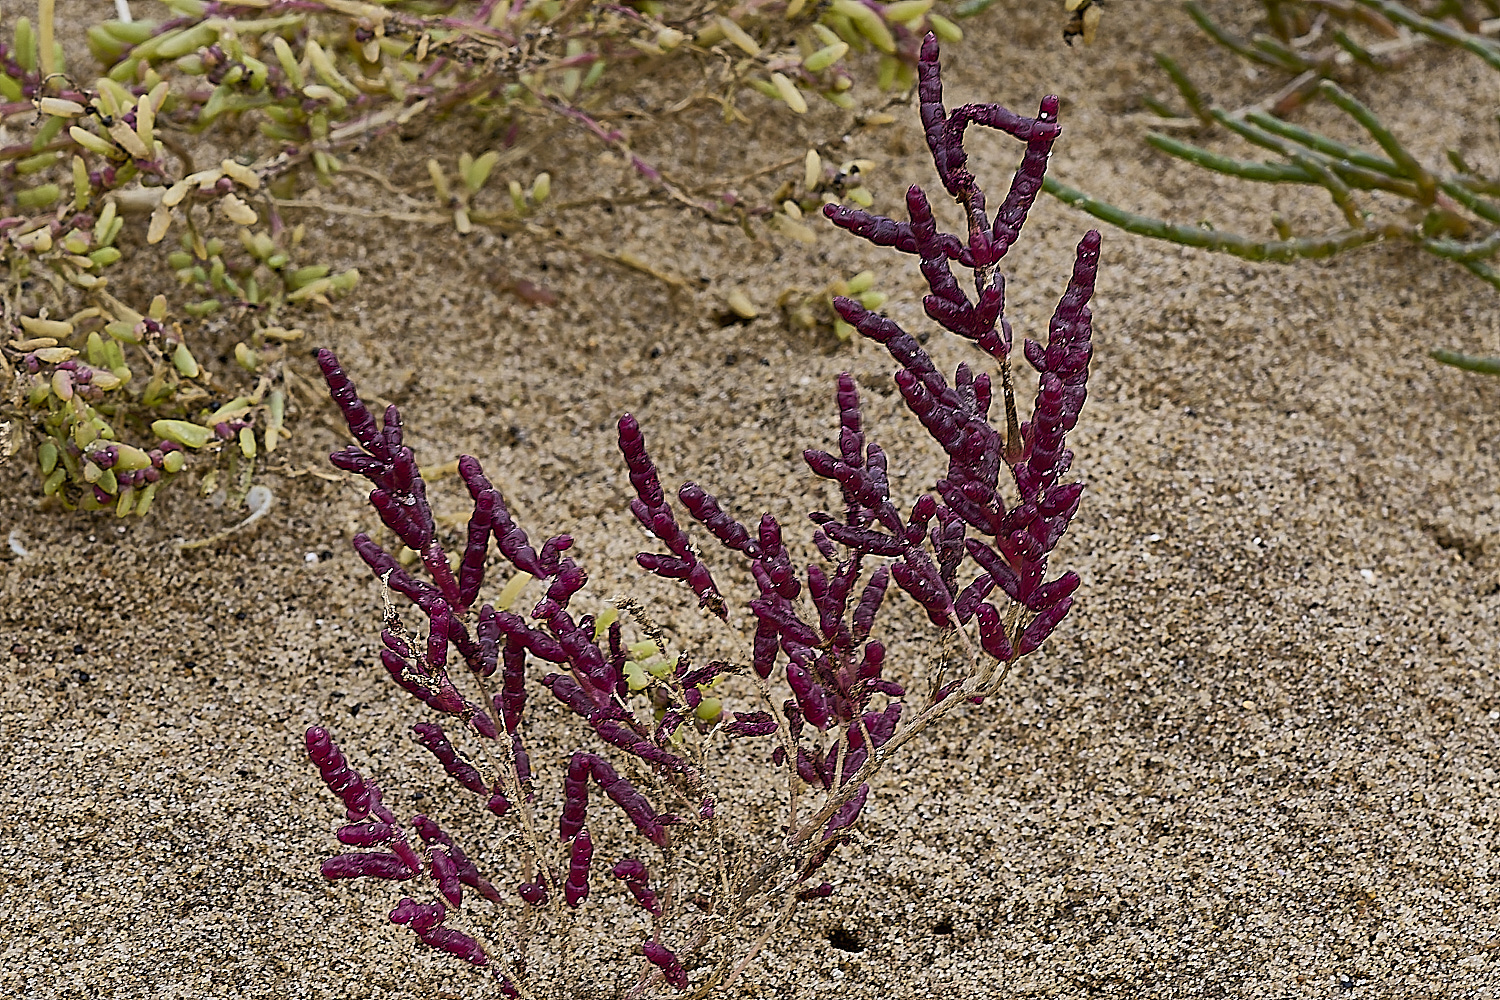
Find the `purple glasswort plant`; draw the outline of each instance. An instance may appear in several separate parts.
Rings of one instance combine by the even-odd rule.
[[[943,106],[936,40],[927,36],[920,64],[921,115],[941,182],[966,213],[967,239],[938,231],[927,196],[915,185],[907,192],[908,222],[830,205],[829,219],[870,241],[916,255],[929,285],[926,312],[943,327],[973,341],[998,364],[1005,430],[991,427],[992,381],[960,364],[950,385],[912,335],[845,298],[836,303],[846,322],[887,348],[901,367],[894,377],[907,404],[949,457],[947,475],[903,513],[889,495],[886,454],[866,437],[853,378],[838,377],[838,451],[803,453],[810,468],[842,489],[843,515],[812,513],[813,542],[826,563],[797,567],[773,516],[747,528],[695,482],[676,492],[689,523],[669,503],[635,417],[619,418],[619,442],[634,490],[632,514],[667,551],[638,554],[638,564],[658,576],[685,581],[704,609],[727,623],[736,615],[686,528],[693,522],[749,563],[756,590],[746,604],[754,638],[736,659],[671,655],[663,632],[630,600],[594,616],[571,607],[588,580],[561,534],[534,546],[474,458],[462,457],[457,468],[474,504],[461,557],[451,560],[438,538],[424,484],[393,405],[379,427],[331,352],[319,351],[319,365],[357,443],[332,455],[332,463],[375,484],[369,500],[396,538],[416,553],[433,582],[419,582],[387,550],[361,533],[353,545],[386,587],[418,605],[429,623],[423,640],[387,605],[381,659],[394,681],[446,720],[413,725],[413,734],[453,779],[511,828],[512,855],[491,883],[449,834],[423,814],[404,826],[382,802],[380,789],[351,768],[325,728],[307,730],[307,753],[347,811],[337,839],[356,849],[323,862],[326,879],[369,878],[436,887],[441,902],[403,897],[390,916],[429,946],[495,972],[506,995],[638,996],[694,988],[698,997],[730,986],[799,902],[833,892],[814,878],[851,832],[869,797],[871,779],[902,745],[955,706],[991,695],[1016,660],[1037,649],[1070,610],[1079,580],[1071,571],[1047,580],[1047,560],[1078,508],[1082,484],[1060,482],[1072,459],[1064,443],[1085,399],[1099,236],[1086,234],[1044,345],[1027,340],[1023,353],[1041,377],[1032,419],[1017,420],[999,262],[1014,243],[1043,178],[1057,126],[1057,97],[1045,98],[1035,119],[992,105]],[[967,669],[916,699],[885,675],[885,648],[871,634],[891,580],[964,650]],[[739,800],[722,792],[708,752],[735,746],[768,763],[774,783],[785,782],[784,816],[759,846],[724,825]],[[572,752],[563,776],[533,774],[524,733],[536,662],[551,668],[539,681],[595,749]],[[614,967],[584,967],[574,951],[569,914],[601,893],[639,908],[644,928],[619,937]],[[992,221],[965,158],[964,133],[971,124],[997,129],[1028,144],[1008,194]],[[515,575],[495,603],[478,604],[491,536]],[[444,926],[467,892],[488,901],[504,920],[466,919],[472,932]],[[640,836],[633,856],[618,856],[598,835],[622,833],[601,792]],[[728,714],[710,688],[729,674],[758,705]],[[525,617],[508,609],[531,579],[546,589]],[[974,273],[972,300],[951,272],[953,261]],[[591,866],[601,849],[613,879],[600,879]],[[540,812],[561,803],[555,836]],[[589,940],[595,962],[616,942]],[[625,620],[645,639],[627,642]],[[450,649],[466,669],[450,674]]]

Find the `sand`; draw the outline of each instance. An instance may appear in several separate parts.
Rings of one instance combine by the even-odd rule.
[[[1250,264],[1105,231],[1090,398],[1072,443],[1086,501],[1053,562],[1084,577],[1076,611],[994,700],[954,713],[876,783],[857,842],[828,867],[837,895],[803,908],[736,988],[735,996],[1490,997],[1500,930],[1494,871],[1500,717],[1495,619],[1500,606],[1500,381],[1437,366],[1428,346],[1500,354],[1494,292],[1457,268],[1398,245],[1292,267]],[[40,503],[38,474],[20,459],[0,468],[0,526],[28,551],[0,563],[0,989],[23,997],[448,997],[481,995],[486,982],[385,922],[398,887],[320,879],[339,814],[299,747],[306,726],[326,724],[401,812],[432,809],[491,871],[507,871],[495,826],[451,788],[403,733],[422,714],[377,668],[379,590],[347,543],[376,524],[356,483],[305,475],[345,441],[331,408],[300,405],[293,439],[263,477],[277,503],[258,528],[210,549],[177,555],[171,540],[209,533],[239,518],[175,487],[146,523],[62,512]],[[476,454],[500,482],[533,537],[567,529],[592,576],[589,600],[635,594],[685,643],[710,631],[677,589],[639,580],[612,420],[636,412],[668,483],[698,478],[747,518],[769,508],[801,539],[801,513],[834,502],[800,462],[800,449],[833,443],[833,376],[855,373],[872,436],[892,454],[893,489],[908,500],[940,474],[937,454],[892,390],[884,351],[791,330],[774,306],[778,295],[873,267],[895,318],[924,329],[911,259],[824,231],[814,246],[710,224],[681,205],[622,204],[562,215],[553,243],[304,211],[311,255],[363,271],[359,291],[308,323],[316,343],[336,347],[368,397],[399,403],[424,466]],[[948,56],[949,100],[998,100],[1025,111],[1047,90],[1064,96],[1054,175],[1135,210],[1267,235],[1272,206],[1300,225],[1331,224],[1326,197],[1215,179],[1145,148],[1138,93],[1168,93],[1149,53],[1178,52],[1226,106],[1264,92],[1167,2],[1111,3],[1093,48],[1063,46],[1057,4],[1002,0]],[[754,128],[720,128],[707,110],[632,126],[639,148],[707,186],[801,153],[809,144],[874,159],[877,207],[892,211],[906,182],[936,183],[907,106],[893,125],[862,127],[831,109],[796,118],[750,100],[763,116]],[[1429,161],[1451,144],[1492,170],[1500,152],[1480,101],[1496,79],[1474,59],[1435,51],[1398,78],[1366,80],[1359,93]],[[1089,218],[1043,198],[1007,266],[1018,333],[1040,333]],[[579,134],[566,133],[510,173],[552,169],[560,200],[641,190],[616,160]],[[492,139],[448,129],[364,155],[415,191],[427,151],[481,150]],[[642,922],[610,890],[581,910],[579,940],[608,952],[639,941]],[[932,664],[909,601],[890,613],[894,672],[921,687]],[[551,770],[582,739],[536,688],[534,754]],[[1017,149],[989,136],[972,143],[976,170],[999,196]],[[774,787],[763,776],[729,808],[759,837]],[[628,249],[684,280],[677,289],[583,250]],[[336,204],[380,204],[380,187],[353,177],[321,197]],[[467,511],[453,477],[434,483],[433,503],[450,527]],[[738,287],[762,310],[753,322],[730,322],[724,297]],[[507,290],[524,278],[556,293],[556,306],[531,304]],[[929,344],[942,368],[977,355],[948,337]],[[577,995],[604,986],[575,958]],[[1320,108],[1303,120],[1343,129]]]

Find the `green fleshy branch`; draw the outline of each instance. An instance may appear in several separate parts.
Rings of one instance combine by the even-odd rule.
[[[1346,52],[1358,63],[1370,69],[1380,70],[1384,67],[1371,53],[1345,32],[1341,30],[1335,30],[1332,34],[1335,43]]]
[[[1500,251],[1500,229],[1480,240],[1474,241],[1463,241],[1443,239],[1434,239],[1424,240],[1421,245],[1426,250],[1434,255],[1465,264],[1488,259]]]
[[[1471,355],[1439,348],[1430,351],[1429,356],[1443,364],[1473,372],[1491,375],[1500,375],[1500,357],[1490,357]]]
[[[1318,183],[1320,177],[1299,166],[1256,161],[1246,161],[1224,156],[1160,133],[1147,134],[1147,142],[1155,148],[1193,164],[1215,172],[1264,183]]]
[[[1420,15],[1402,5],[1391,0],[1354,0],[1364,7],[1376,11],[1394,23],[1402,25],[1436,40],[1460,47],[1479,57],[1495,69],[1500,70],[1500,47],[1486,39]]]
[[[1395,177],[1403,176],[1396,164],[1281,119],[1258,109],[1248,111],[1244,116],[1245,120],[1265,131],[1297,143],[1315,151],[1365,169]]]
[[[1376,141],[1405,176],[1415,181],[1421,195],[1420,202],[1425,205],[1431,204],[1435,196],[1435,183],[1432,176],[1385,126],[1373,112],[1331,80],[1324,80],[1320,85],[1320,92],[1338,107],[1357,121]]]
[[[1182,7],[1208,37],[1246,60],[1298,74],[1302,92],[1320,94],[1360,126],[1378,149],[1362,149],[1281,119],[1261,106],[1233,112],[1211,105],[1177,61],[1161,53],[1155,59],[1194,114],[1206,124],[1216,124],[1275,156],[1266,160],[1239,159],[1155,131],[1146,135],[1148,145],[1202,169],[1259,183],[1313,185],[1326,190],[1347,226],[1318,235],[1296,236],[1281,216],[1271,215],[1277,239],[1262,239],[1146,217],[1108,204],[1048,177],[1043,188],[1055,197],[1133,234],[1230,254],[1247,260],[1282,262],[1323,257],[1384,240],[1401,240],[1461,266],[1489,285],[1500,289],[1500,274],[1490,262],[1500,255],[1500,205],[1500,180],[1476,172],[1455,149],[1447,153],[1455,172],[1448,174],[1425,166],[1381,120],[1379,115],[1327,76],[1342,62],[1390,69],[1379,45],[1369,51],[1340,31],[1333,48],[1320,54],[1300,53],[1262,34],[1249,41],[1223,28],[1192,0]],[[1500,46],[1486,38],[1422,17],[1392,0],[1358,0],[1338,18],[1388,30],[1392,23],[1405,26],[1421,37],[1473,52],[1500,70]],[[1389,192],[1407,206],[1376,198],[1362,207],[1359,192]]]
[[[1485,281],[1494,287],[1500,288],[1500,274],[1484,262],[1476,260],[1466,260],[1458,262],[1476,276]]]
[[[1154,59],[1173,83],[1189,107],[1193,115],[1206,125],[1212,122],[1209,104],[1174,59],[1163,53],[1156,53]]]
[[[1341,230],[1321,236],[1273,240],[1257,240],[1247,236],[1194,226],[1170,223],[1133,213],[1097,199],[1049,177],[1044,180],[1043,190],[1059,200],[1123,230],[1133,234],[1232,255],[1248,261],[1290,263],[1297,260],[1326,258],[1356,247],[1403,236],[1403,230],[1396,226],[1371,226]]]
[[[1476,215],[1490,222],[1500,224],[1500,208],[1473,193],[1466,187],[1451,180],[1443,180],[1438,182],[1439,189]]]
[[[1311,155],[1351,186],[1363,190],[1382,189],[1412,200],[1417,200],[1419,193],[1417,185],[1407,178],[1390,175],[1381,171],[1367,169],[1329,156],[1314,149],[1308,149],[1304,155]],[[1216,107],[1212,113],[1215,121],[1252,143],[1291,159],[1298,151],[1286,144],[1282,139]]]
[[[1266,49],[1250,43],[1223,28],[1203,11],[1200,5],[1192,0],[1182,6],[1196,24],[1217,43],[1250,61],[1294,73],[1300,73],[1314,67],[1289,50],[1283,48],[1279,51]]]
[[[1259,34],[1248,40],[1217,24],[1195,0],[1181,6],[1205,35],[1244,60],[1297,76],[1266,104],[1231,112],[1211,104],[1180,65],[1168,55],[1157,53],[1156,61],[1200,123],[1221,126],[1250,144],[1276,154],[1269,160],[1238,159],[1155,131],[1146,135],[1149,146],[1202,169],[1262,184],[1302,184],[1324,188],[1341,214],[1347,227],[1312,236],[1296,236],[1280,213],[1270,215],[1277,239],[1262,239],[1214,230],[1208,223],[1185,225],[1140,215],[1092,197],[1049,176],[1042,188],[1054,197],[1131,234],[1232,255],[1248,261],[1283,263],[1330,256],[1379,241],[1400,240],[1458,265],[1494,288],[1500,289],[1500,271],[1491,262],[1500,256],[1500,180],[1473,169],[1458,150],[1446,151],[1454,173],[1429,168],[1419,160],[1374,111],[1330,78],[1341,65],[1387,70],[1398,64],[1388,56],[1429,40],[1468,51],[1500,71],[1500,43],[1419,14],[1396,0],[1355,0],[1332,11],[1317,3],[1321,12],[1348,26],[1358,23],[1384,34],[1398,24],[1414,34],[1369,48],[1337,27],[1329,26],[1333,44],[1316,53],[1289,46],[1292,23],[1274,1],[1265,3],[1276,38]],[[1276,117],[1316,92],[1357,123],[1379,149],[1362,149]],[[1444,364],[1489,374],[1500,374],[1500,358],[1471,356],[1437,348],[1431,356]],[[1406,204],[1394,204],[1377,194],[1362,209],[1358,192],[1387,192]],[[1147,106],[1188,125],[1158,101],[1146,101]]]

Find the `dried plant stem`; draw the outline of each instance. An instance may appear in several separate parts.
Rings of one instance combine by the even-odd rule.
[[[470,217],[474,223],[488,226],[505,233],[525,233],[549,245],[620,265],[647,275],[674,289],[684,289],[687,283],[683,278],[665,271],[632,252],[587,247],[557,236],[553,232],[534,223],[515,220],[511,217],[492,213],[472,213]],[[269,199],[276,207],[312,210],[338,215],[442,226],[452,225],[452,215],[438,212],[399,212],[305,199]]]
[[[865,746],[874,746],[875,742],[872,737],[867,723],[862,713],[856,720]]]
[[[770,714],[777,720],[778,724],[775,734],[780,740],[783,751],[789,761],[795,762],[797,758],[797,743],[792,738],[783,712],[772,697],[769,681],[754,674],[757,689]],[[796,820],[799,779],[794,766],[786,768],[788,784],[788,829],[795,827]]]
[[[723,985],[725,989],[731,988],[738,979],[759,954],[771,937],[795,911],[798,901],[794,892],[788,892],[784,901],[776,915],[751,944],[744,956],[735,965],[725,979]]]
[[[492,957],[502,974],[522,1000],[539,1000],[536,994],[525,986],[524,979],[505,959],[498,949],[487,953]]]
[[[843,781],[844,767],[849,748],[849,728],[847,724],[841,722],[837,729],[835,738],[836,752],[833,787],[842,789]]]
[[[948,697],[926,708],[901,728],[884,744],[869,755],[864,763],[841,787],[831,791],[821,808],[811,817],[783,839],[781,845],[758,865],[741,891],[740,906],[753,894],[752,887],[762,887],[770,884],[790,859],[802,852],[803,848],[837,811],[857,793],[860,785],[879,773],[900,748],[928,726],[976,691],[969,689],[975,680],[971,678],[960,691],[951,692]]]
[[[553,900],[558,897],[556,879],[542,844],[543,840],[536,826],[534,812],[531,802],[520,782],[514,745],[510,739],[500,739],[495,741],[501,744],[503,760],[502,775],[507,792],[520,816],[523,836],[539,870],[538,877],[547,878],[551,884]],[[495,702],[485,677],[475,672],[473,676],[481,695],[481,705],[493,710]]]
[[[193,540],[180,540],[172,544],[178,553],[213,546],[247,529],[265,517],[274,506],[275,498],[271,490],[264,486],[253,487],[250,496],[257,500],[250,514],[235,525],[205,537]]]

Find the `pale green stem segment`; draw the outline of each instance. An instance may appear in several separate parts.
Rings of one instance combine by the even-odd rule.
[[[1158,52],[1154,59],[1174,84],[1194,115],[1206,125],[1212,122],[1210,106],[1179,65],[1168,55]]]
[[[1147,134],[1147,142],[1155,148],[1193,164],[1215,172],[1264,183],[1318,183],[1320,177],[1298,166],[1257,161],[1241,160],[1221,155],[1163,134],[1153,132]]]
[[[1323,80],[1319,89],[1329,100],[1356,120],[1376,141],[1400,170],[1401,174],[1415,181],[1421,196],[1421,204],[1430,205],[1435,197],[1435,182],[1432,176],[1385,126],[1373,112],[1331,80]]]
[[[1190,0],[1182,6],[1199,28],[1221,45],[1249,61],[1294,73],[1300,73],[1315,67],[1310,63],[1281,46],[1254,45],[1224,29],[1205,13],[1199,4]]]
[[[1391,21],[1443,42],[1463,48],[1482,59],[1493,68],[1500,70],[1500,47],[1487,39],[1419,15],[1404,5],[1386,0],[1354,0],[1359,4],[1378,12]]]
[[[1377,226],[1342,230],[1322,236],[1274,240],[1258,240],[1240,235],[1188,225],[1175,224],[1129,212],[1089,196],[1049,177],[1044,182],[1044,190],[1056,198],[1112,225],[1134,234],[1233,255],[1249,261],[1287,263],[1302,259],[1326,258],[1350,249],[1403,235],[1399,226]]]
[[[1441,363],[1465,370],[1490,375],[1500,375],[1500,357],[1487,357],[1470,355],[1439,348],[1431,351],[1430,356]]]
[[[1403,177],[1402,171],[1394,163],[1285,121],[1261,110],[1250,110],[1244,116],[1246,121],[1268,132],[1290,140],[1315,151],[1373,172],[1385,174],[1392,177]]]

